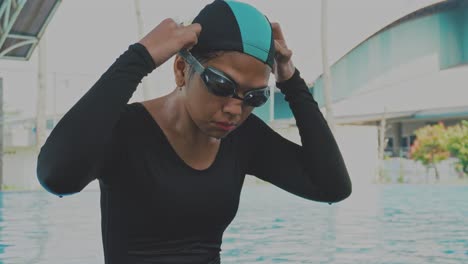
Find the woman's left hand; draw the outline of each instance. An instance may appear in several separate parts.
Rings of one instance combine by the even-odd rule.
[[[275,76],[277,82],[280,82],[288,80],[292,77],[295,71],[295,67],[291,59],[293,53],[287,46],[279,23],[273,22],[271,24],[273,32],[273,36],[275,44],[275,49],[276,53],[275,56],[275,62],[273,66],[273,72]]]

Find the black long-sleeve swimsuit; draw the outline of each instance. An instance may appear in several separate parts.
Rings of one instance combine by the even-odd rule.
[[[292,79],[276,84],[287,100],[294,115],[301,138],[302,146],[295,144],[280,136],[252,113],[242,125],[221,140],[219,151],[212,165],[204,170],[196,170],[186,164],[176,153],[155,120],[141,103],[129,101],[141,80],[156,67],[145,46],[135,43],[121,55],[81,99],[65,114],[47,139],[38,156],[37,176],[43,187],[50,192],[60,196],[79,192],[91,181],[98,178],[101,192],[101,219],[105,264],[134,263],[218,263],[220,254],[223,233],[235,216],[238,208],[239,198],[245,175],[253,175],[305,199],[333,203],[344,199],[351,193],[351,184],[347,170],[338,146],[317,104],[297,69]]]

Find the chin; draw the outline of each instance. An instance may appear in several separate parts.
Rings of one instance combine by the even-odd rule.
[[[218,132],[219,133],[211,133],[210,136],[219,140],[220,140],[226,137],[230,132],[226,132],[222,133]]]
[[[224,138],[236,129],[230,130],[224,130],[215,128],[214,126],[210,124],[210,126],[207,126],[202,129],[203,133],[208,136],[219,140]]]
[[[207,133],[206,134],[211,137],[219,140],[224,138],[232,132],[233,130],[231,131],[210,131]]]

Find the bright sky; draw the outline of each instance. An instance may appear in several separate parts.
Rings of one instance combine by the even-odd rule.
[[[63,113],[77,101],[90,87],[94,82],[129,45],[139,40],[137,33],[137,26],[133,1],[123,0],[77,0],[73,1],[63,1],[46,31],[48,86],[48,113],[58,112]],[[375,32],[404,15],[440,0],[329,0],[329,57],[331,64]],[[245,0],[255,6],[268,16],[271,21],[276,21],[281,24],[289,46],[294,52],[293,59],[306,81],[311,82],[322,73],[320,32],[321,14],[321,1],[317,0],[273,1]],[[0,61],[0,75],[4,80],[6,111],[17,109],[23,112],[21,116],[33,117],[36,109],[37,71],[37,51],[29,62],[7,61]],[[168,16],[180,20],[187,20],[194,17],[204,5],[212,0],[176,0],[166,1],[140,0],[146,33]],[[153,72],[148,79],[155,98],[166,93],[174,88],[170,61]],[[132,100],[141,100],[139,89]]]

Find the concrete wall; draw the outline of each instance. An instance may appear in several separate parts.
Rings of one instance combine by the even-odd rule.
[[[35,176],[36,172],[37,157],[36,150],[32,148],[25,148],[25,149],[14,151],[8,151],[4,153],[3,160],[3,177],[4,181],[3,183],[7,188],[20,189],[38,189],[40,186]]]

